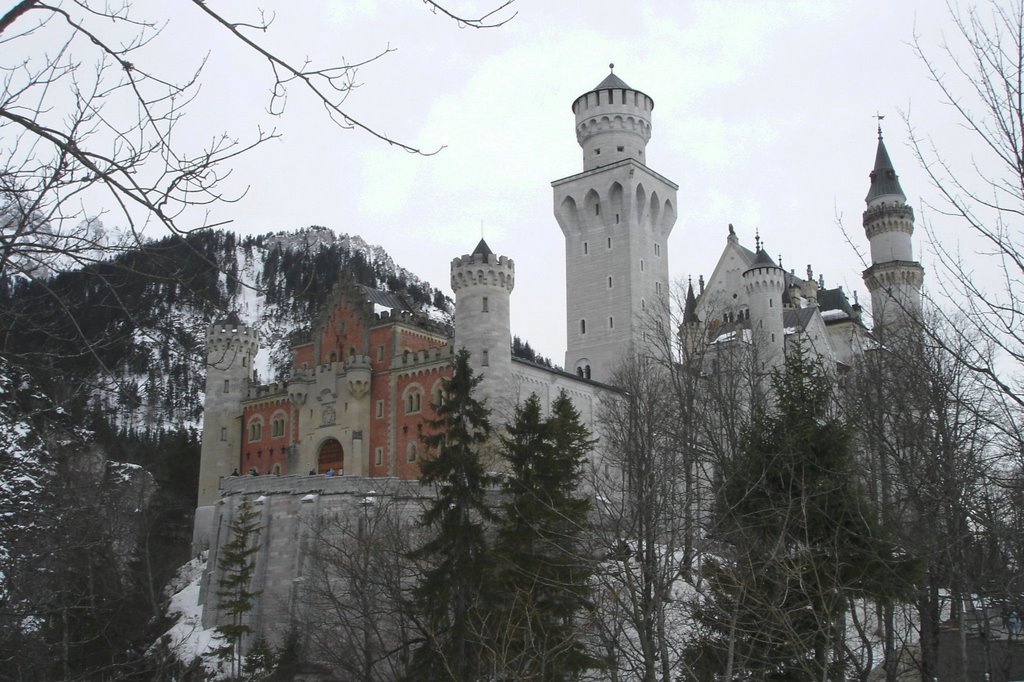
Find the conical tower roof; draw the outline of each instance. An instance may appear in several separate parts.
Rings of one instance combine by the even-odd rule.
[[[889,195],[898,195],[905,201],[906,197],[900,185],[894,168],[889,156],[882,137],[881,131],[879,130],[875,162],[873,171],[869,175],[871,184],[865,200],[869,204],[879,197]]]
[[[612,72],[601,81],[593,90],[612,89],[616,88],[631,89],[628,85]]]
[[[472,253],[473,257],[479,255],[486,257],[491,255],[494,253],[492,251],[486,243],[484,239],[481,239],[476,247]]]
[[[688,286],[683,313],[683,324],[690,324],[699,322],[696,312],[696,302],[692,282],[690,282]]]
[[[761,267],[778,267],[773,260],[765,250],[761,247],[757,252],[753,261],[747,270],[755,269]]]

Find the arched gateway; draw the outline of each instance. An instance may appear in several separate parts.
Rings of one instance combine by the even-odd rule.
[[[332,438],[325,441],[320,446],[317,459],[317,470],[319,474],[324,474],[331,468],[337,476],[343,474],[344,460],[344,452],[341,443],[337,440]]]

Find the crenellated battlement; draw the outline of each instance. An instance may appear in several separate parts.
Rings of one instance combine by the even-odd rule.
[[[454,292],[472,286],[495,286],[503,288],[510,292],[514,289],[515,275],[515,265],[513,260],[505,256],[498,256],[494,254],[483,254],[464,255],[453,259],[451,265],[451,285]]]
[[[247,350],[254,354],[259,350],[259,333],[256,328],[243,324],[227,324],[223,322],[218,322],[208,326],[206,334],[206,343],[207,353],[214,352],[222,352],[229,349],[242,350]]]
[[[432,364],[441,361],[451,361],[454,355],[454,348],[451,346],[446,346],[442,348],[435,348],[418,351],[407,351],[396,357],[393,364],[395,368],[400,368],[404,371],[422,365]]]

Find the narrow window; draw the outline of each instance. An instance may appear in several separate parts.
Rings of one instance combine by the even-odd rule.
[[[222,441],[226,441],[227,439],[227,428],[222,426],[221,431],[221,435],[220,440]]]
[[[224,380],[223,391],[225,393],[229,393],[230,391],[230,380],[226,379]]]
[[[594,152],[596,156],[597,155],[600,155],[601,151],[600,148],[595,148]]]
[[[243,368],[248,367],[248,357],[247,355],[243,355],[242,360],[242,366]]]
[[[609,327],[609,329],[613,329],[614,327],[614,322],[613,317],[610,316],[608,319]]]
[[[775,341],[775,335],[773,332],[771,336],[772,340],[772,343],[776,342]]]
[[[381,363],[384,359],[384,346],[382,345],[378,345],[377,350],[377,361]]]
[[[613,280],[612,276],[609,276],[608,279],[608,287],[609,289],[613,288]]]
[[[661,253],[660,244],[656,243],[654,245],[654,252],[657,257],[660,257]]]
[[[645,299],[642,298],[641,301],[641,306],[642,310],[646,310],[646,306]]]
[[[376,400],[376,418],[383,418],[384,408],[384,400]]]
[[[580,321],[580,333],[582,334],[586,334],[586,320],[584,319]]]
[[[411,463],[416,461],[417,457],[417,447],[415,442],[409,444],[407,455],[407,461]]]
[[[640,261],[640,268],[641,272],[643,272],[645,268],[644,260],[642,258]]]
[[[482,353],[482,366],[489,366],[489,351],[487,350],[483,350]]]
[[[383,462],[383,448],[379,447],[375,449],[375,465],[381,466]]]
[[[612,239],[613,238],[609,237],[607,239],[607,247],[608,249],[612,249]]]
[[[482,296],[482,312],[489,312],[489,302],[488,297],[484,296],[483,298]]]
[[[624,146],[617,146],[617,152],[624,152]]]
[[[769,299],[769,303],[770,307],[773,307],[773,299]]]
[[[619,224],[620,220],[620,216],[617,212],[617,214],[615,214],[615,223],[618,224]]]
[[[662,290],[662,287],[661,282],[656,282],[656,293],[660,295]]]
[[[588,246],[588,242],[584,241],[586,242],[583,242],[583,255],[587,255],[589,251]]]
[[[595,204],[595,215],[600,215],[600,206],[599,204]]]
[[[584,378],[589,379],[591,378],[591,370],[590,365],[586,365],[584,369]]]

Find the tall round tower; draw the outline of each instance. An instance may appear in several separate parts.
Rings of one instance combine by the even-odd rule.
[[[242,432],[241,417],[241,402],[246,396],[252,372],[253,361],[259,348],[258,330],[242,323],[236,314],[232,313],[208,327],[206,337],[207,371],[204,406],[204,418],[199,479],[198,506],[203,507],[214,504],[219,496],[219,480],[239,468]]]
[[[576,98],[572,104],[577,139],[583,151],[583,172],[552,182],[555,215],[566,241],[566,319],[567,341],[565,369],[582,377],[611,382],[615,369],[629,353],[649,353],[660,335],[669,329],[669,282],[667,242],[676,220],[677,185],[646,166],[646,145],[651,135],[652,99],[611,73],[592,89]]]
[[[573,102],[572,109],[575,115],[577,140],[583,151],[584,172],[628,158],[645,163],[646,145],[651,136],[651,114],[654,104],[649,96],[630,87],[612,72],[592,90],[580,96]]]
[[[780,366],[784,358],[785,329],[782,296],[786,283],[786,272],[774,262],[764,249],[759,249],[752,264],[742,275],[745,289],[748,297],[752,340],[761,368],[766,371]]]
[[[875,333],[881,338],[900,329],[913,327],[921,318],[921,288],[923,284],[923,267],[913,258],[912,239],[914,228],[914,214],[905,197],[883,141],[879,126],[875,164],[870,176],[870,189],[865,199],[867,207],[863,215],[863,225],[870,244],[872,266],[864,271],[863,277],[872,299],[872,311]]]
[[[510,394],[511,374],[510,294],[514,287],[515,273],[513,260],[493,253],[482,238],[473,253],[453,259],[451,266],[451,285],[456,297],[454,346],[456,352],[464,348],[470,352],[470,363],[474,371],[483,377],[478,389],[478,397],[486,399],[488,407],[498,416],[509,410],[514,403],[514,397]]]

